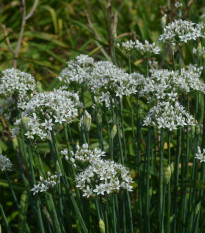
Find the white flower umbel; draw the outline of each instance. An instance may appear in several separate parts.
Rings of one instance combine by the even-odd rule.
[[[95,95],[99,97],[99,101],[101,102],[105,102],[107,107],[111,106],[110,105],[110,98],[117,97],[115,96],[122,98],[122,96],[126,96],[137,93],[137,88],[139,84],[139,82],[143,79],[143,75],[142,75],[138,73],[128,74],[125,70],[120,68],[116,66],[110,62],[106,61],[100,61],[95,63],[93,69],[88,85],[90,89]]]
[[[105,152],[100,150],[101,149],[94,148],[96,149],[92,150],[88,148],[88,143],[84,144],[80,147],[78,144],[76,149],[77,149],[75,153],[72,151],[71,152],[70,162],[74,164],[75,167],[79,162],[81,163],[85,163],[89,162],[90,163],[94,160],[101,158],[105,156]],[[68,153],[67,149],[64,149],[61,153],[66,156]]]
[[[108,161],[100,159],[94,159],[96,160],[92,160],[91,165],[90,165],[83,171],[77,175],[76,179],[77,183],[76,187],[78,187],[83,192],[83,196],[88,197],[97,195],[100,196],[108,195],[111,193],[115,192],[119,192],[120,189],[125,189],[129,191],[132,191],[132,178],[129,173],[128,169],[122,165],[114,162],[115,161]]]
[[[36,83],[34,77],[30,74],[23,72],[17,69],[11,68],[12,69],[7,69],[3,71],[2,72],[3,76],[0,79],[0,94],[4,94],[3,95],[8,97],[15,94],[23,97],[25,96],[30,92],[34,91],[36,87]]]
[[[198,147],[198,152],[195,156],[195,158],[199,160],[201,162],[205,162],[205,150],[204,148],[202,153],[201,150],[199,146]]]
[[[3,71],[2,72],[3,75],[0,79],[0,95],[1,99],[0,104],[1,114],[2,114],[8,119],[10,119],[12,115],[15,119],[16,115],[17,107],[17,103],[20,103],[21,101],[25,101],[29,99],[29,95],[34,92],[34,91],[36,87],[36,83],[34,77],[30,74],[21,71],[17,69],[11,68],[12,69],[7,69]]]
[[[132,179],[127,168],[122,165],[109,160],[108,161],[101,159],[105,156],[105,152],[100,150],[96,148],[92,150],[88,148],[88,144],[83,144],[82,147],[77,146],[77,152],[71,152],[71,156],[69,159],[67,156],[67,150],[60,152],[65,155],[67,160],[70,160],[71,164],[72,162],[76,168],[83,168],[83,171],[78,174],[76,178],[77,185],[75,186],[83,191],[83,196],[88,197],[98,195],[104,195],[109,194],[113,192],[117,192],[121,189],[125,189],[132,192]]]
[[[180,19],[174,21],[165,27],[162,35],[160,36],[159,41],[161,41],[171,43],[186,43],[191,40],[195,40],[200,37],[204,37],[202,31],[202,27],[198,24],[196,24],[192,22]]]
[[[205,93],[205,84],[200,79],[201,74],[202,70],[202,67],[198,67],[193,65],[190,65],[185,68],[182,68],[181,71],[171,71],[164,69],[160,70],[154,69],[150,69],[151,75],[148,79],[144,79],[144,83],[143,88],[139,91],[139,95],[141,96],[145,96],[149,99],[147,100],[149,101],[153,99],[153,95],[157,100],[169,100],[174,101],[179,97],[177,96],[183,93],[186,94],[195,91],[199,91],[203,93]]]
[[[13,165],[9,159],[7,157],[0,154],[0,169],[2,172],[5,171],[10,171]]]
[[[90,77],[90,73],[92,69],[91,70],[93,63],[94,65],[94,59],[86,55],[78,55],[74,60],[70,61],[67,62],[67,66],[65,69],[64,68],[60,74],[59,80],[66,84],[70,84],[71,82],[75,82],[79,84],[85,83]]]
[[[187,112],[186,111],[183,106],[182,106],[177,102],[173,105],[169,102],[161,102],[149,110],[148,114],[144,121],[144,125],[149,126],[147,125],[157,126],[158,128],[167,129],[170,131],[176,130],[179,127],[183,127],[188,125],[190,126],[195,125],[195,119]]]
[[[183,6],[184,5],[180,2],[176,2],[175,5],[176,8],[182,8]]]
[[[66,91],[63,89],[58,89],[51,92],[38,93],[32,97],[30,101],[24,105],[23,109],[24,111],[22,114],[22,119],[27,119],[27,131],[25,134],[28,138],[33,139],[36,135],[42,139],[49,138],[51,129],[54,129],[55,125],[60,124],[67,123],[71,123],[78,115],[79,97],[77,93],[73,93]],[[16,125],[18,125],[22,122],[18,121],[17,120]]]
[[[153,54],[159,54],[160,52],[160,47],[158,46],[154,43],[149,43],[146,39],[144,44],[142,43],[138,40],[134,41],[130,40],[130,41],[120,43],[122,44],[117,43],[118,47],[121,47],[124,51],[129,53],[134,52],[136,51],[141,53],[141,54],[145,56],[149,56]]]
[[[40,180],[37,185],[35,185],[33,186],[35,187],[30,190],[33,192],[33,196],[34,195],[39,192],[48,192],[46,191],[50,188],[53,188],[58,184],[60,183],[60,178],[61,174],[50,175],[52,174],[49,172],[47,172],[47,176],[48,176],[45,180],[44,178],[40,176]]]

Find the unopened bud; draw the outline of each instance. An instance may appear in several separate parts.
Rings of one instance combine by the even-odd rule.
[[[171,173],[172,175],[174,172],[174,163],[173,161],[170,165]]]
[[[196,126],[195,129],[196,135],[199,135],[200,133],[200,124],[199,126],[198,122],[196,122]]]
[[[42,93],[43,91],[43,90],[42,86],[40,82],[37,82],[36,89],[37,92]]]
[[[18,146],[18,141],[17,137],[14,137],[13,140],[13,147],[16,151],[17,149],[19,145]]]
[[[167,14],[164,14],[161,19],[161,24],[163,29],[166,25],[167,21]]]
[[[171,168],[169,164],[168,167],[165,167],[163,173],[164,183],[167,184],[169,183],[171,176]]]
[[[195,209],[195,215],[197,215],[200,209],[201,205],[201,200],[197,205]]]
[[[91,121],[91,115],[85,110],[83,119],[83,123],[85,128],[85,131],[88,131],[86,132],[90,131]]]
[[[28,126],[29,118],[28,117],[24,117],[21,119],[24,130],[28,130]]]
[[[199,56],[201,56],[202,52],[202,46],[200,41],[198,44],[197,51]]]
[[[56,161],[56,171],[59,175],[61,172],[60,166],[58,161]]]
[[[102,219],[100,219],[99,223],[100,233],[105,233],[105,225]]]
[[[112,128],[111,133],[111,139],[113,140],[117,132],[117,126],[115,124]]]
[[[98,123],[101,124],[102,122],[102,115],[101,111],[98,111],[97,116]]]

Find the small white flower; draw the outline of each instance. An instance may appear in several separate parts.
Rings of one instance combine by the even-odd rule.
[[[13,165],[12,163],[7,157],[0,154],[0,167],[1,171],[10,171]]]

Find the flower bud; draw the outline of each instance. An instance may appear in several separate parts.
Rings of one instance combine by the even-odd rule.
[[[169,164],[167,168],[166,166],[163,171],[163,173],[164,183],[167,184],[169,183],[171,176],[171,168]]]
[[[167,14],[164,14],[161,19],[161,24],[163,29],[166,25],[167,21]]]
[[[195,129],[196,135],[199,135],[200,133],[200,124],[199,126],[198,122],[196,122],[196,126]]]
[[[105,233],[105,225],[102,219],[100,219],[99,223],[100,233]]]
[[[19,145],[18,146],[18,141],[17,137],[14,137],[13,140],[13,147],[16,151],[17,149]]]
[[[102,115],[101,111],[98,111],[97,116],[98,123],[101,124],[102,122]]]
[[[40,82],[37,82],[36,89],[37,92],[42,93],[43,91],[43,90],[42,86]]]
[[[91,121],[91,115],[85,110],[83,119],[83,123],[84,125],[85,131],[89,132],[90,131]]]
[[[199,42],[197,48],[198,55],[201,56],[202,52],[202,47],[201,42]]]
[[[26,130],[28,130],[28,126],[29,118],[28,117],[24,117],[21,119],[24,130],[28,131]]]
[[[111,139],[113,140],[117,132],[117,128],[115,124],[112,128],[111,133]]]
[[[197,205],[195,209],[195,215],[197,215],[200,209],[201,205],[201,200]]]

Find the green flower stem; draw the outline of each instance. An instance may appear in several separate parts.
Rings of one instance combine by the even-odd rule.
[[[168,186],[167,190],[168,188],[167,193],[167,213],[166,226],[167,224],[166,232],[169,233],[171,232],[170,225],[170,218],[171,214],[170,216],[171,202],[171,177],[168,184],[166,185]],[[172,164],[171,163],[171,150],[170,146],[171,136],[169,131],[168,133],[168,165]]]
[[[59,164],[62,174],[63,184],[64,182],[67,193],[70,198],[72,203],[77,216],[82,228],[84,232],[84,233],[88,233],[88,231],[83,218],[81,214],[75,199],[73,195],[73,193],[69,184],[67,180],[67,179],[62,162],[62,161],[59,155],[56,143],[55,137],[52,131],[51,130],[52,143],[54,147],[55,151]]]
[[[12,233],[11,229],[8,222],[5,214],[3,208],[1,204],[1,201],[0,203],[0,209],[1,213],[5,226],[8,233]]]
[[[159,224],[160,228],[159,228],[161,233],[164,233],[164,223],[163,219],[164,213],[163,204],[164,200],[163,187],[164,180],[163,179],[163,171],[164,155],[164,131],[165,130],[161,129],[160,142],[160,164],[159,181],[159,212]]]
[[[140,230],[141,232],[143,228],[142,223],[143,216],[142,212],[143,208],[142,209],[143,201],[143,182],[141,180],[141,137],[142,133],[141,132],[142,126],[142,122],[141,118],[138,112],[137,119],[137,159],[138,177],[138,194],[139,212],[139,220]],[[139,107],[138,102],[138,98],[137,101],[137,107]]]
[[[11,184],[9,176],[7,172],[4,174],[6,175],[6,179],[9,185],[10,190],[13,197],[15,203],[18,209],[20,208],[20,206],[17,199],[16,195]]]
[[[130,232],[133,233],[134,232],[133,225],[133,219],[131,205],[130,195],[129,194],[127,190],[126,192],[128,203],[129,214],[130,222]]]
[[[58,218],[55,205],[54,204],[53,199],[50,193],[47,193],[46,196],[47,205],[49,209],[49,211],[52,215],[52,219],[54,224],[55,230],[56,233],[60,233],[62,232],[61,229],[62,229],[60,224]]]
[[[146,186],[145,203],[145,209],[146,207],[145,214],[145,228],[147,233],[151,232],[150,231],[150,196],[149,192],[150,186],[149,178],[150,168],[150,159],[151,141],[151,128],[149,125],[148,129],[147,138],[147,142],[145,155],[146,171]]]
[[[113,193],[111,198],[112,212],[112,216],[113,220],[112,218],[113,222],[113,232],[116,233],[117,233],[117,221],[116,217],[115,204],[114,195]]]
[[[123,138],[123,142],[124,148],[123,146],[124,152],[124,156],[125,162],[127,160],[127,156],[126,141],[125,132],[124,127],[123,112],[123,106],[122,99],[119,99],[120,105],[120,114],[121,122],[122,132]]]
[[[177,218],[177,208],[178,194],[179,178],[179,161],[181,153],[181,129],[180,127],[177,131],[177,150],[175,162],[174,173],[175,177],[174,178],[174,189],[173,206],[173,211],[174,217],[172,227],[172,232],[174,233],[176,232]]]

